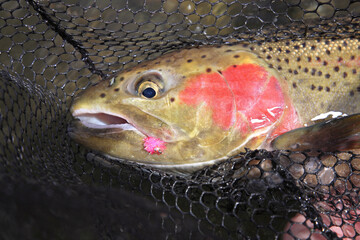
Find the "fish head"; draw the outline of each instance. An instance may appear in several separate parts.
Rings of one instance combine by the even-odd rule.
[[[256,123],[258,127],[254,127],[246,107],[252,108],[258,100],[271,81],[273,74],[267,71],[268,66],[255,55],[247,51],[236,49],[236,55],[232,49],[210,48],[192,48],[169,54],[157,59],[136,66],[85,90],[80,96],[76,98],[71,108],[72,116],[77,119],[70,131],[70,135],[81,144],[117,159],[129,160],[159,168],[194,170],[213,163],[246,148],[256,148],[263,143],[269,132],[282,116],[286,105],[281,85],[278,81],[273,87],[277,93],[273,96],[281,95],[281,100],[267,100],[275,103],[270,107],[266,106],[262,111],[280,108],[280,115],[269,124],[263,126]],[[236,67],[248,71],[256,71],[249,74],[248,83],[236,84],[236,76],[233,83],[226,78],[233,76]],[[255,94],[247,94],[242,99],[240,90],[255,81],[258,86],[248,88],[254,90]],[[258,82],[256,78],[261,78],[264,82]],[[240,108],[245,110],[241,113]]]

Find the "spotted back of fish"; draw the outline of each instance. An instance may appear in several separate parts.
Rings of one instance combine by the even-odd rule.
[[[244,45],[257,54],[262,58],[285,79],[288,84],[291,98],[303,122],[308,122],[313,116],[331,111],[337,111],[349,114],[360,113],[360,42],[356,39],[344,39],[334,40],[329,39],[325,40],[284,41],[269,43],[264,43],[260,45]]]

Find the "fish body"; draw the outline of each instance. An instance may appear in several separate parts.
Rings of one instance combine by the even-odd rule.
[[[70,134],[75,140],[88,147],[99,151],[113,158],[134,161],[156,167],[179,171],[192,171],[239,153],[246,148],[254,149],[259,148],[271,149],[273,140],[283,133],[316,123],[315,117],[325,113],[332,112],[350,115],[360,113],[360,85],[358,69],[360,64],[359,40],[354,39],[336,40],[283,41],[259,44],[244,44],[217,46],[206,46],[173,52],[125,71],[88,89],[76,98],[71,108],[72,115],[77,119],[70,130]]]

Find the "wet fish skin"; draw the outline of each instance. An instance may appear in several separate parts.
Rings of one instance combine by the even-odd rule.
[[[259,46],[253,44],[253,51],[268,62],[286,81],[289,87],[290,96],[303,122],[310,124],[312,123],[311,118],[317,115],[331,111],[337,111],[347,113],[348,115],[360,112],[360,93],[360,43],[358,39],[315,39],[317,40],[293,41],[282,41],[270,43],[265,43]]]
[[[154,166],[185,171],[193,171],[237,153],[246,147],[250,148],[269,147],[269,142],[279,134],[307,124],[313,124],[312,118],[322,113],[332,111],[340,111],[347,114],[360,113],[360,107],[357,103],[360,99],[360,83],[357,69],[360,63],[359,42],[355,39],[345,39],[343,40],[324,40],[286,41],[258,44],[239,44],[231,46],[205,47],[187,49],[165,55],[157,59],[143,63],[95,86],[85,91],[74,103],[71,110],[75,118],[87,115],[94,117],[99,113],[104,113],[124,119],[137,129],[132,131],[120,131],[116,127],[107,129],[111,134],[98,134],[98,130],[82,126],[73,128],[71,134],[74,139],[86,146],[102,152],[112,157],[130,160]],[[281,110],[281,114],[264,128],[258,128],[254,131],[242,130],[234,126],[252,118],[241,113],[239,117],[234,111],[227,118],[213,117],[226,106],[220,103],[227,102],[231,110],[239,108],[238,102],[244,101],[241,96],[233,96],[231,101],[226,97],[242,90],[229,77],[233,67],[245,69],[250,65],[255,66],[255,70],[267,75],[262,93],[249,96],[267,97],[266,104],[274,100]],[[153,99],[146,99],[134,90],[139,79],[145,77],[155,82],[158,77],[161,83],[159,94]],[[143,139],[149,136],[166,141],[166,149],[160,154],[150,154],[144,150]],[[268,86],[275,96],[271,99],[264,89]],[[251,80],[246,80],[250,88],[257,89]],[[224,77],[227,87],[219,79]],[[208,84],[213,76],[213,85]],[[200,94],[201,98],[190,99]],[[269,110],[270,106],[265,106],[263,110]],[[291,109],[297,109],[295,116]],[[210,91],[205,89],[215,87]],[[208,99],[205,94],[211,94]],[[270,84],[272,78],[276,79]],[[205,84],[206,88],[200,88]]]

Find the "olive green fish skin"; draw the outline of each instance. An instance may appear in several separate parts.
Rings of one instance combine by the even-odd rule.
[[[287,81],[291,98],[303,123],[312,124],[311,120],[314,116],[331,111],[336,111],[348,114],[360,113],[360,43],[358,39],[325,39],[318,40],[283,41],[268,43],[264,43],[260,45],[249,45],[248,48],[262,58]]]
[[[208,72],[222,74],[222,69],[243,64],[252,64],[263,68],[278,80],[287,105],[290,101],[296,110],[299,117],[299,124],[291,129],[301,124],[310,125],[314,123],[313,118],[321,114],[332,111],[352,115],[360,112],[360,69],[359,71],[360,59],[359,41],[355,39],[344,39],[340,40],[314,40],[282,41],[258,44],[241,43],[236,45],[206,46],[188,49],[170,53],[127,70],[88,89],[75,100],[71,110],[75,117],[82,115],[104,113],[118,116],[136,127],[139,131],[101,130],[95,130],[91,128],[74,127],[70,135],[81,144],[115,158],[124,159],[171,170],[178,167],[179,171],[187,171],[191,172],[232,156],[248,148],[255,149],[269,146],[268,131],[272,131],[277,123],[267,129],[259,130],[249,135],[244,135],[234,128],[225,131],[214,123],[211,111],[203,104],[195,108],[180,103],[179,94],[193,77]],[[160,75],[164,81],[163,86],[164,91],[159,91],[157,99],[149,99],[139,96],[140,91],[135,91],[138,80],[152,74],[153,79]],[[146,152],[143,145],[146,135],[166,141],[166,150],[159,155]]]

